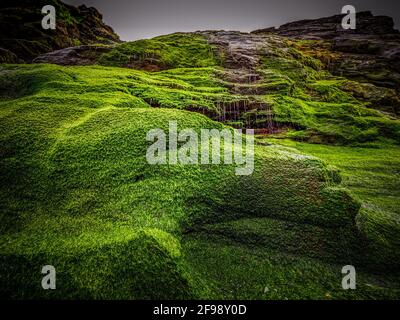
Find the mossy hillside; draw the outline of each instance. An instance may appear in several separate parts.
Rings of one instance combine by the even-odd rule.
[[[233,101],[240,98],[230,96],[226,88],[222,86],[214,76],[215,69],[211,68],[176,69],[155,73],[149,73],[132,70],[97,67],[92,68],[102,77],[98,80],[76,69],[74,73],[69,73],[70,69],[60,70],[56,68],[46,68],[35,65],[31,68],[22,67],[17,69],[10,68],[3,71],[2,88],[3,98],[10,98],[40,91],[41,87],[45,85],[47,91],[58,90],[63,90],[63,94],[55,95],[54,99],[73,100],[79,104],[79,100],[92,99],[91,104],[100,105],[105,101],[116,105],[120,104],[125,106],[158,107],[184,109],[192,109],[217,114],[221,111],[215,107],[215,101]],[[94,98],[99,95],[101,99],[97,102]],[[40,99],[40,93],[35,95],[35,99]],[[35,71],[40,69],[40,73]]]
[[[355,97],[360,100],[366,102],[366,106],[375,109],[382,111],[393,117],[397,117],[400,113],[400,98],[398,93],[393,89],[389,88],[381,87],[368,83],[364,83],[353,81],[344,81],[341,89],[350,93]]]
[[[265,81],[270,84],[271,88],[276,88],[264,95],[264,100],[272,107],[274,114],[274,120],[278,126],[291,127],[294,131],[289,132],[287,136],[295,139],[317,143],[325,142],[329,143],[344,144],[382,140],[396,143],[400,142],[400,122],[395,118],[381,112],[382,106],[376,104],[380,100],[368,99],[357,100],[361,94],[349,89],[352,82],[344,78],[333,77],[327,70],[322,67],[320,61],[297,50],[292,49],[281,52],[277,50],[274,55],[265,57],[260,71],[265,75]],[[383,100],[394,107],[384,107],[384,109],[396,108],[397,104],[395,97],[390,95],[391,99]],[[391,94],[385,91],[386,96]],[[281,85],[286,82],[286,86]]]
[[[378,111],[359,106],[356,104],[347,102],[339,103],[307,101],[289,96],[276,95],[266,97],[266,100],[273,105],[275,116],[274,120],[280,123],[289,124],[291,128],[296,130],[287,132],[287,136],[295,139],[317,143],[323,142],[337,144],[349,144],[357,142],[361,143],[380,140],[397,144],[400,138],[399,134],[400,126],[399,121],[383,115]]]
[[[109,66],[127,67],[127,66],[139,69],[143,68],[159,70],[163,69],[193,67],[207,67],[217,65],[217,57],[213,54],[213,49],[208,43],[206,39],[200,35],[185,33],[176,33],[169,35],[156,37],[151,39],[140,40],[121,44],[117,46],[109,52],[104,54],[99,60],[99,64]]]
[[[343,91],[348,93],[360,101],[365,102],[365,105],[370,108],[380,110],[393,115],[398,115],[399,111],[399,95],[398,90],[385,85],[384,80],[380,85],[373,82],[374,75],[379,77],[386,71],[376,70],[371,74],[364,74],[365,78],[362,78],[363,72],[359,73],[362,79],[357,80],[344,78],[346,80],[340,82],[340,88],[343,96]],[[334,70],[344,60],[350,60],[352,59],[334,50],[332,41],[310,40],[291,40],[286,42],[290,50],[294,50],[307,59],[311,59],[317,62],[324,70],[330,71],[328,73],[338,75],[338,70]],[[381,64],[377,68],[384,68]],[[358,69],[355,64],[355,69]]]
[[[377,143],[367,145],[351,146],[353,147],[320,145],[296,142],[289,140],[271,140],[277,143],[287,145],[308,154],[314,155],[322,159],[329,165],[333,165],[340,169],[340,174],[343,178],[343,184],[362,202],[362,208],[356,218],[359,231],[369,240],[369,252],[375,252],[377,264],[390,260],[395,263],[400,258],[398,254],[400,246],[398,235],[400,231],[399,218],[400,181],[398,172],[400,155],[399,147]]]
[[[66,299],[136,299],[164,299],[175,297],[182,299],[196,296],[194,283],[190,275],[185,272],[178,241],[170,235],[157,229],[135,229],[121,223],[115,223],[94,221],[89,217],[82,219],[82,229],[77,228],[79,218],[59,217],[56,221],[48,219],[38,219],[35,226],[31,226],[24,233],[18,234],[21,247],[16,253],[13,246],[3,246],[0,265],[2,277],[1,282],[3,289],[1,293],[2,298],[10,298],[19,299],[23,298]],[[57,266],[57,291],[46,291],[41,288],[41,267],[48,264]],[[11,235],[8,243],[13,243],[16,239]],[[40,237],[32,237],[36,234],[40,234]]]
[[[363,247],[363,242],[358,236],[354,229],[348,226],[330,228],[309,224],[305,224],[279,219],[260,217],[247,217],[234,220],[206,225],[200,225],[196,231],[204,235],[217,236],[226,241],[240,243],[244,245],[255,246],[276,250],[282,253],[298,255],[315,259],[319,261],[327,263],[361,265],[363,269],[377,269],[376,265],[366,265],[368,261],[365,256],[367,253]]]
[[[309,222],[323,226],[352,225],[359,206],[345,192],[337,188],[332,172],[315,159],[289,152],[277,147],[255,146],[256,169],[253,176],[245,177],[235,176],[234,166],[197,165],[153,166],[146,164],[145,155],[149,144],[144,137],[151,128],[167,129],[169,120],[176,120],[180,128],[192,128],[198,131],[205,128],[227,128],[199,114],[174,109],[152,108],[130,92],[129,88],[138,76],[149,82],[162,75],[131,70],[96,67],[63,67],[48,65],[22,65],[18,66],[3,66],[0,82],[2,87],[1,118],[1,163],[2,235],[1,240],[2,262],[1,267],[7,275],[1,286],[12,288],[7,294],[16,297],[43,297],[38,291],[37,274],[31,271],[49,259],[63,266],[59,288],[55,294],[68,297],[113,298],[154,298],[204,296],[209,289],[206,283],[189,270],[178,246],[182,232],[192,230],[201,223],[221,222],[247,216],[277,217],[300,223]],[[108,288],[109,275],[122,268],[121,273],[115,272],[115,284]],[[6,89],[13,82],[17,91],[10,95]],[[24,279],[29,286],[26,292],[19,279]],[[31,84],[29,90],[22,90],[26,81]],[[133,283],[138,283],[138,291],[132,291]],[[131,259],[135,269],[124,263]],[[14,270],[16,260],[20,269]]]
[[[201,112],[215,119],[220,119],[226,108],[230,109],[235,108],[235,102],[241,101],[247,110],[239,110],[238,120],[227,119],[226,123],[238,127],[251,126],[259,128],[268,126],[266,115],[272,108],[274,125],[280,130],[292,129],[287,136],[297,139],[317,143],[324,142],[342,144],[383,140],[397,143],[400,139],[400,128],[399,121],[390,115],[382,112],[388,110],[396,115],[399,103],[395,92],[369,84],[381,98],[365,94],[369,89],[361,85],[355,86],[354,81],[332,76],[327,65],[303,48],[300,41],[290,40],[280,37],[266,38],[260,45],[269,49],[260,51],[261,63],[256,69],[262,79],[252,83],[236,83],[226,79],[223,51],[217,44],[209,45],[207,35],[199,33],[176,33],[159,37],[116,45],[114,49],[102,56],[97,63],[101,65],[124,67],[153,71],[163,70],[170,77],[191,84],[191,88],[179,81],[172,83],[164,78],[158,83],[164,83],[157,93],[145,84],[136,83],[133,94],[141,97],[153,106],[182,108],[182,104],[189,105],[193,99],[193,106],[188,110]],[[209,95],[189,94],[187,89],[197,91],[208,91]],[[166,96],[176,95],[173,99],[167,98],[158,98],[168,85]],[[251,103],[262,104],[257,109]]]
[[[208,233],[194,233],[184,238],[182,246],[187,257],[189,268],[200,275],[212,287],[210,298],[215,299],[246,299],[275,300],[297,299],[304,300],[308,299],[323,300],[341,299],[345,300],[354,299],[397,299],[400,293],[398,285],[399,281],[398,275],[385,272],[373,274],[365,271],[357,265],[357,290],[343,290],[341,284],[342,278],[341,269],[343,264],[328,263],[299,254],[284,252],[281,247],[275,250],[268,245],[256,244],[251,245],[239,242],[235,239],[229,239]]]
[[[60,179],[65,172],[65,168],[61,170],[57,163],[65,159],[73,159],[80,154],[89,152],[90,150],[100,148],[111,154],[113,153],[107,149],[111,147],[121,151],[125,148],[133,151],[137,154],[144,156],[147,145],[145,142],[145,133],[151,129],[150,124],[159,125],[155,128],[162,128],[167,131],[167,121],[156,121],[160,109],[132,109],[118,108],[121,103],[117,100],[115,101],[117,108],[107,104],[109,101],[109,95],[104,100],[100,99],[101,95],[96,93],[95,97],[98,103],[103,101],[102,105],[96,105],[88,104],[91,110],[85,110],[80,108],[67,110],[71,113],[62,115],[68,117],[68,123],[57,124],[55,120],[49,121],[53,125],[61,125],[61,128],[57,130],[49,137],[41,137],[39,146],[35,148],[37,152],[46,140],[56,139],[56,143],[49,149],[48,154],[55,162],[55,173],[60,172]],[[315,184],[328,187],[319,196],[324,199],[330,191],[329,173],[314,159],[305,157],[293,156],[282,151],[277,148],[262,148],[258,153],[264,160],[256,160],[256,174],[253,179],[273,181],[276,186],[281,184],[279,176],[270,175],[267,171],[257,169],[263,165],[257,161],[272,161],[277,163],[273,164],[276,169],[286,167],[288,173],[286,179],[292,179],[291,174],[296,175],[285,162],[294,163],[298,164],[298,170],[302,170],[305,175],[315,180]],[[43,101],[52,105],[52,108],[58,108],[60,102],[57,98],[57,91],[56,86],[60,86],[58,90],[62,90],[64,99],[63,103],[69,98],[66,89],[71,81],[73,84],[79,77],[79,72],[83,72],[84,68],[61,68],[73,73],[77,70],[75,76],[68,78],[63,78],[65,74],[61,74],[61,81],[51,81],[41,84],[44,88],[31,97],[32,101],[36,103],[30,107],[24,112],[31,112],[35,115],[41,114],[41,117],[44,118],[43,109]],[[119,130],[128,134],[133,138],[144,142],[140,145],[136,145],[126,148],[133,140],[128,140],[124,142],[122,138],[116,143],[107,140],[115,137],[114,136],[108,137],[109,134],[119,132]],[[272,211],[272,206],[277,201],[266,201],[256,200],[262,194],[266,194],[262,197],[272,196],[270,192],[263,192],[267,190],[262,190],[263,183],[260,184],[254,198],[254,208],[249,210],[257,211],[256,203],[270,203],[270,212],[280,213],[279,207]],[[74,164],[73,170],[79,170],[84,175],[86,171],[91,172],[90,167],[93,163],[81,163],[78,167]],[[106,79],[111,75],[109,71],[100,70],[96,75],[92,74],[89,83],[95,79],[101,84],[101,74],[107,74]],[[180,126],[185,127],[198,127],[195,120],[189,121],[182,116],[178,117],[183,120]],[[282,185],[279,192],[287,192],[287,196],[281,195],[275,195],[277,198],[288,199],[284,201],[292,201],[289,196],[290,190]],[[324,208],[320,206],[315,215],[309,218],[318,222],[325,219],[325,215],[321,214],[319,218],[317,213],[329,208]],[[118,159],[118,164],[111,165],[116,167],[123,165],[129,167],[133,161],[132,159]],[[247,179],[241,179],[239,184],[234,186],[238,190],[246,186]],[[136,121],[128,126],[124,123],[131,117],[135,117]],[[12,137],[12,143],[5,145],[12,150],[17,137]],[[167,111],[161,110],[167,115],[171,117],[176,114],[174,110]],[[88,125],[92,131],[80,130],[81,125]],[[90,183],[91,179],[85,179],[89,181],[76,182],[77,185],[84,185]],[[110,125],[101,126],[97,121],[99,119]],[[84,93],[80,103],[88,103]],[[331,216],[326,223],[334,223],[335,219]],[[293,211],[290,208],[293,204],[287,203],[288,211]],[[92,93],[82,85],[83,91]],[[9,101],[9,105],[15,106],[14,101]],[[228,195],[231,191],[228,187],[225,191]],[[211,127],[210,123],[206,126],[202,123],[202,127]],[[106,85],[99,85],[105,91]],[[241,200],[235,200],[239,207]],[[57,109],[55,109],[53,114],[59,114]],[[96,71],[100,68],[92,68],[91,71]],[[80,146],[85,140],[86,146]],[[302,192],[300,188],[295,188],[298,192]],[[41,66],[45,70],[49,67]],[[26,121],[30,120],[26,114]],[[193,119],[196,119],[197,115],[193,115]],[[26,100],[22,99],[24,106]],[[201,118],[203,123],[206,118]],[[73,146],[78,146],[76,151]],[[151,123],[146,119],[152,119]],[[109,87],[111,91],[115,88]],[[41,110],[37,108],[42,105]],[[52,77],[57,73],[53,72]],[[133,104],[137,101],[133,99]],[[110,118],[110,114],[115,115]],[[34,130],[34,125],[30,127]],[[30,148],[35,147],[30,144]],[[144,173],[140,166],[140,171]],[[341,194],[340,190],[336,194]],[[112,129],[106,129],[112,126]],[[95,134],[92,138],[92,132]],[[39,120],[46,121],[46,119]],[[345,199],[345,192],[343,196]]]

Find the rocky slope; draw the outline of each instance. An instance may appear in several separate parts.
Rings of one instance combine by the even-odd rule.
[[[386,56],[389,47],[396,51],[398,40],[388,18],[376,18],[368,14],[360,14],[359,26],[375,19],[386,33],[366,26],[364,34],[337,30],[338,17],[298,22],[276,30],[264,30],[251,33],[228,31],[210,31],[172,34],[149,39],[111,45],[99,43],[118,40],[105,35],[96,41],[87,29],[84,37],[89,44],[61,42],[52,51],[37,56],[31,51],[32,64],[0,64],[0,200],[0,298],[167,299],[203,298],[230,299],[396,299],[400,296],[399,185],[398,173],[400,149],[399,95],[395,61]],[[192,128],[198,134],[204,129],[253,128],[263,134],[256,137],[253,175],[236,176],[233,164],[151,165],[145,160],[150,142],[145,138],[152,128],[168,131],[170,121],[177,121],[179,129]],[[51,263],[57,267],[57,290],[41,290],[39,267]],[[348,263],[357,267],[357,290],[342,290],[340,268]],[[344,49],[336,44],[343,38],[353,41],[360,38],[361,46]],[[391,37],[379,50],[370,50],[368,39],[382,40]],[[8,62],[19,60],[9,50],[1,49]],[[70,12],[88,10],[81,8],[64,11],[67,22]],[[343,67],[343,58],[350,64],[354,73]]]
[[[309,46],[309,51],[329,64],[330,70],[337,75],[341,75],[364,82],[369,82],[381,86],[400,89],[400,32],[394,29],[394,23],[392,18],[385,16],[373,16],[371,12],[361,12],[356,15],[357,21],[356,30],[344,30],[341,26],[342,15],[313,20],[306,20],[289,23],[277,28],[262,29],[254,31],[255,34],[273,34],[303,40],[315,40],[304,44],[305,47]],[[331,53],[324,57],[323,52],[327,50]]]
[[[29,62],[34,58],[41,54],[64,48],[78,45],[93,44],[111,44],[119,42],[119,36],[115,34],[111,27],[104,24],[102,20],[102,15],[94,8],[89,8],[84,5],[77,7],[67,5],[57,0],[41,1],[21,0],[7,0],[0,3],[0,62]],[[41,12],[42,7],[46,5],[54,5],[57,13],[56,30],[44,30],[41,26],[41,21],[44,16]]]
[[[388,17],[375,17],[369,11],[357,15],[357,30],[341,30],[341,16],[295,22],[284,25],[277,29],[264,29],[249,33],[230,31],[205,31],[193,33],[182,33],[122,44],[115,47],[104,47],[82,46],[64,49],[39,56],[35,61],[68,65],[98,64],[108,66],[117,66],[150,71],[157,71],[180,67],[194,67],[208,65],[204,59],[216,57],[212,64],[219,68],[214,75],[230,92],[232,98],[212,101],[214,106],[212,110],[193,105],[187,109],[198,110],[212,118],[237,127],[253,128],[262,133],[275,133],[290,130],[305,132],[305,139],[342,142],[351,141],[368,141],[374,137],[354,137],[350,131],[339,133],[331,127],[333,119],[329,120],[330,131],[324,129],[326,123],[311,124],[309,120],[325,105],[332,110],[334,106],[325,103],[336,103],[336,109],[350,103],[361,108],[353,114],[362,113],[366,116],[369,112],[364,108],[375,109],[379,113],[370,112],[369,116],[387,120],[377,125],[376,134],[399,138],[399,128],[390,122],[400,114],[399,88],[400,84],[399,52],[400,48],[400,35],[393,27],[393,20]],[[337,115],[350,127],[366,128],[344,115]],[[301,105],[301,110],[295,114],[292,105]],[[163,105],[154,98],[151,104],[156,107]],[[194,58],[183,60],[186,55]],[[298,115],[308,117],[300,119]],[[210,46],[207,52],[206,44]]]

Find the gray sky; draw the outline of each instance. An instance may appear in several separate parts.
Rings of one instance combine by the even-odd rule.
[[[319,18],[340,13],[342,7],[347,4],[355,5],[357,11],[371,10],[374,15],[387,15],[394,18],[397,30],[400,26],[400,0],[256,0],[114,0],[62,0],[63,2],[75,5],[83,4],[96,7],[103,15],[105,22],[114,28],[123,40],[133,40],[181,31],[213,30],[233,30],[248,31],[271,26],[279,26],[285,23],[300,19]]]

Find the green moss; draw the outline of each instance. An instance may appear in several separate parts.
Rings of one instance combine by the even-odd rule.
[[[191,280],[181,267],[182,262],[179,245],[176,240],[167,234],[155,229],[139,230],[116,224],[104,223],[100,225],[86,218],[84,222],[86,228],[78,233],[76,229],[70,233],[66,233],[66,225],[59,224],[53,225],[47,221],[39,221],[46,225],[46,232],[31,229],[29,233],[25,232],[17,237],[10,237],[8,246],[5,250],[12,248],[11,243],[20,242],[22,251],[2,253],[0,265],[2,277],[1,282],[3,289],[1,293],[2,297],[18,299],[29,297],[52,299],[122,299],[126,298],[145,299],[155,298],[164,299],[171,297],[183,298],[194,297],[194,288],[190,285]],[[57,266],[57,290],[44,291],[41,287],[41,267],[48,264]],[[39,231],[42,235],[41,244],[34,237],[35,247],[30,244],[30,236]],[[54,232],[59,232],[59,236],[45,239]],[[64,219],[63,223],[71,223],[71,218]],[[72,221],[75,226],[77,221]]]
[[[124,43],[117,46],[109,52],[104,54],[99,60],[99,64],[107,66],[130,66],[136,68],[149,68],[149,65],[154,65],[156,69],[184,68],[187,67],[207,67],[216,65],[216,57],[214,56],[212,48],[202,36],[182,33],[177,33],[169,35],[156,37],[152,39],[140,40],[133,42]]]
[[[287,51],[276,50],[275,54],[264,56],[260,71],[264,76],[263,82],[266,82],[269,86],[268,94],[264,96],[264,101],[273,107],[274,121],[280,127],[288,127],[292,130],[284,135],[294,139],[316,143],[350,144],[356,142],[367,142],[380,140],[393,143],[400,143],[399,130],[400,121],[374,109],[385,109],[389,107],[376,107],[372,110],[370,101],[374,104],[378,101],[397,107],[396,97],[393,93],[373,88],[375,93],[382,99],[372,98],[361,92],[359,87],[351,86],[347,79],[334,77],[322,67],[318,60],[296,48],[300,45],[296,42],[291,42],[292,46]]]
[[[296,139],[317,143],[349,144],[356,142],[367,142],[379,140],[393,142],[397,144],[400,140],[399,131],[400,124],[398,120],[391,119],[377,111],[367,108],[356,102],[345,102],[337,103],[317,101],[310,101],[279,94],[266,96],[265,101],[272,105],[274,112],[274,119],[277,123],[288,124],[294,129],[301,130],[288,132],[286,136]],[[331,90],[329,94],[333,94]],[[341,96],[341,99],[346,99]]]
[[[398,253],[400,247],[399,238],[400,226],[398,220],[400,213],[399,204],[400,194],[399,175],[398,171],[400,155],[399,147],[390,145],[378,144],[363,145],[350,147],[319,145],[295,142],[288,140],[279,140],[279,143],[295,147],[303,152],[317,156],[329,164],[338,167],[343,178],[343,184],[362,202],[362,209],[356,218],[359,231],[369,240],[368,258],[374,265],[383,265],[388,263],[396,266],[399,259]]]
[[[189,235],[184,239],[183,248],[188,260],[191,270],[201,275],[209,283],[213,290],[209,297],[215,299],[245,299],[274,300],[298,299],[302,300],[311,299],[316,300],[347,299],[398,299],[399,293],[398,285],[399,281],[398,275],[383,273],[373,276],[360,268],[357,269],[357,290],[343,290],[341,284],[342,278],[341,269],[343,265],[329,263],[282,251],[282,246],[277,250],[271,249],[270,245],[251,245],[238,242],[230,239],[224,240],[218,235],[202,234]],[[288,228],[280,230],[282,235],[288,232]]]
[[[2,273],[9,274],[2,278],[1,286],[11,288],[4,294],[15,297],[40,298],[45,294],[37,290],[37,265],[54,263],[61,271],[56,296],[98,298],[151,298],[210,297],[213,287],[191,267],[191,263],[178,247],[182,235],[204,224],[225,222],[247,217],[276,218],[299,224],[309,223],[323,228],[351,226],[358,211],[358,204],[338,184],[334,173],[315,158],[300,155],[280,147],[257,145],[255,149],[255,173],[250,176],[235,176],[234,165],[150,166],[144,157],[149,144],[144,137],[151,128],[167,129],[169,120],[177,121],[180,129],[191,128],[197,131],[208,128],[222,129],[227,127],[200,114],[171,108],[150,108],[138,87],[152,91],[154,100],[170,99],[172,104],[183,103],[181,94],[232,98],[214,83],[210,69],[193,69],[186,77],[181,70],[153,73],[125,69],[97,67],[62,67],[50,65],[23,65],[18,66],[3,66],[0,82],[4,98],[0,103],[1,160],[0,165],[2,180],[0,193],[2,202],[0,248]],[[17,94],[12,98],[5,90],[12,82]],[[200,81],[209,89],[194,88],[193,84]],[[221,93],[209,93],[218,87]],[[24,83],[30,83],[29,90],[25,89]]]

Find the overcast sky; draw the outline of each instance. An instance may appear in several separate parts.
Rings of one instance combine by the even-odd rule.
[[[375,15],[388,15],[394,18],[397,30],[400,26],[400,0],[256,0],[114,0],[63,0],[63,2],[75,5],[83,4],[96,7],[103,15],[105,22],[114,28],[123,40],[133,40],[181,31],[190,31],[215,29],[248,31],[271,26],[279,26],[290,21],[328,16],[340,13],[342,7],[347,4],[355,5],[357,11],[371,10]]]

